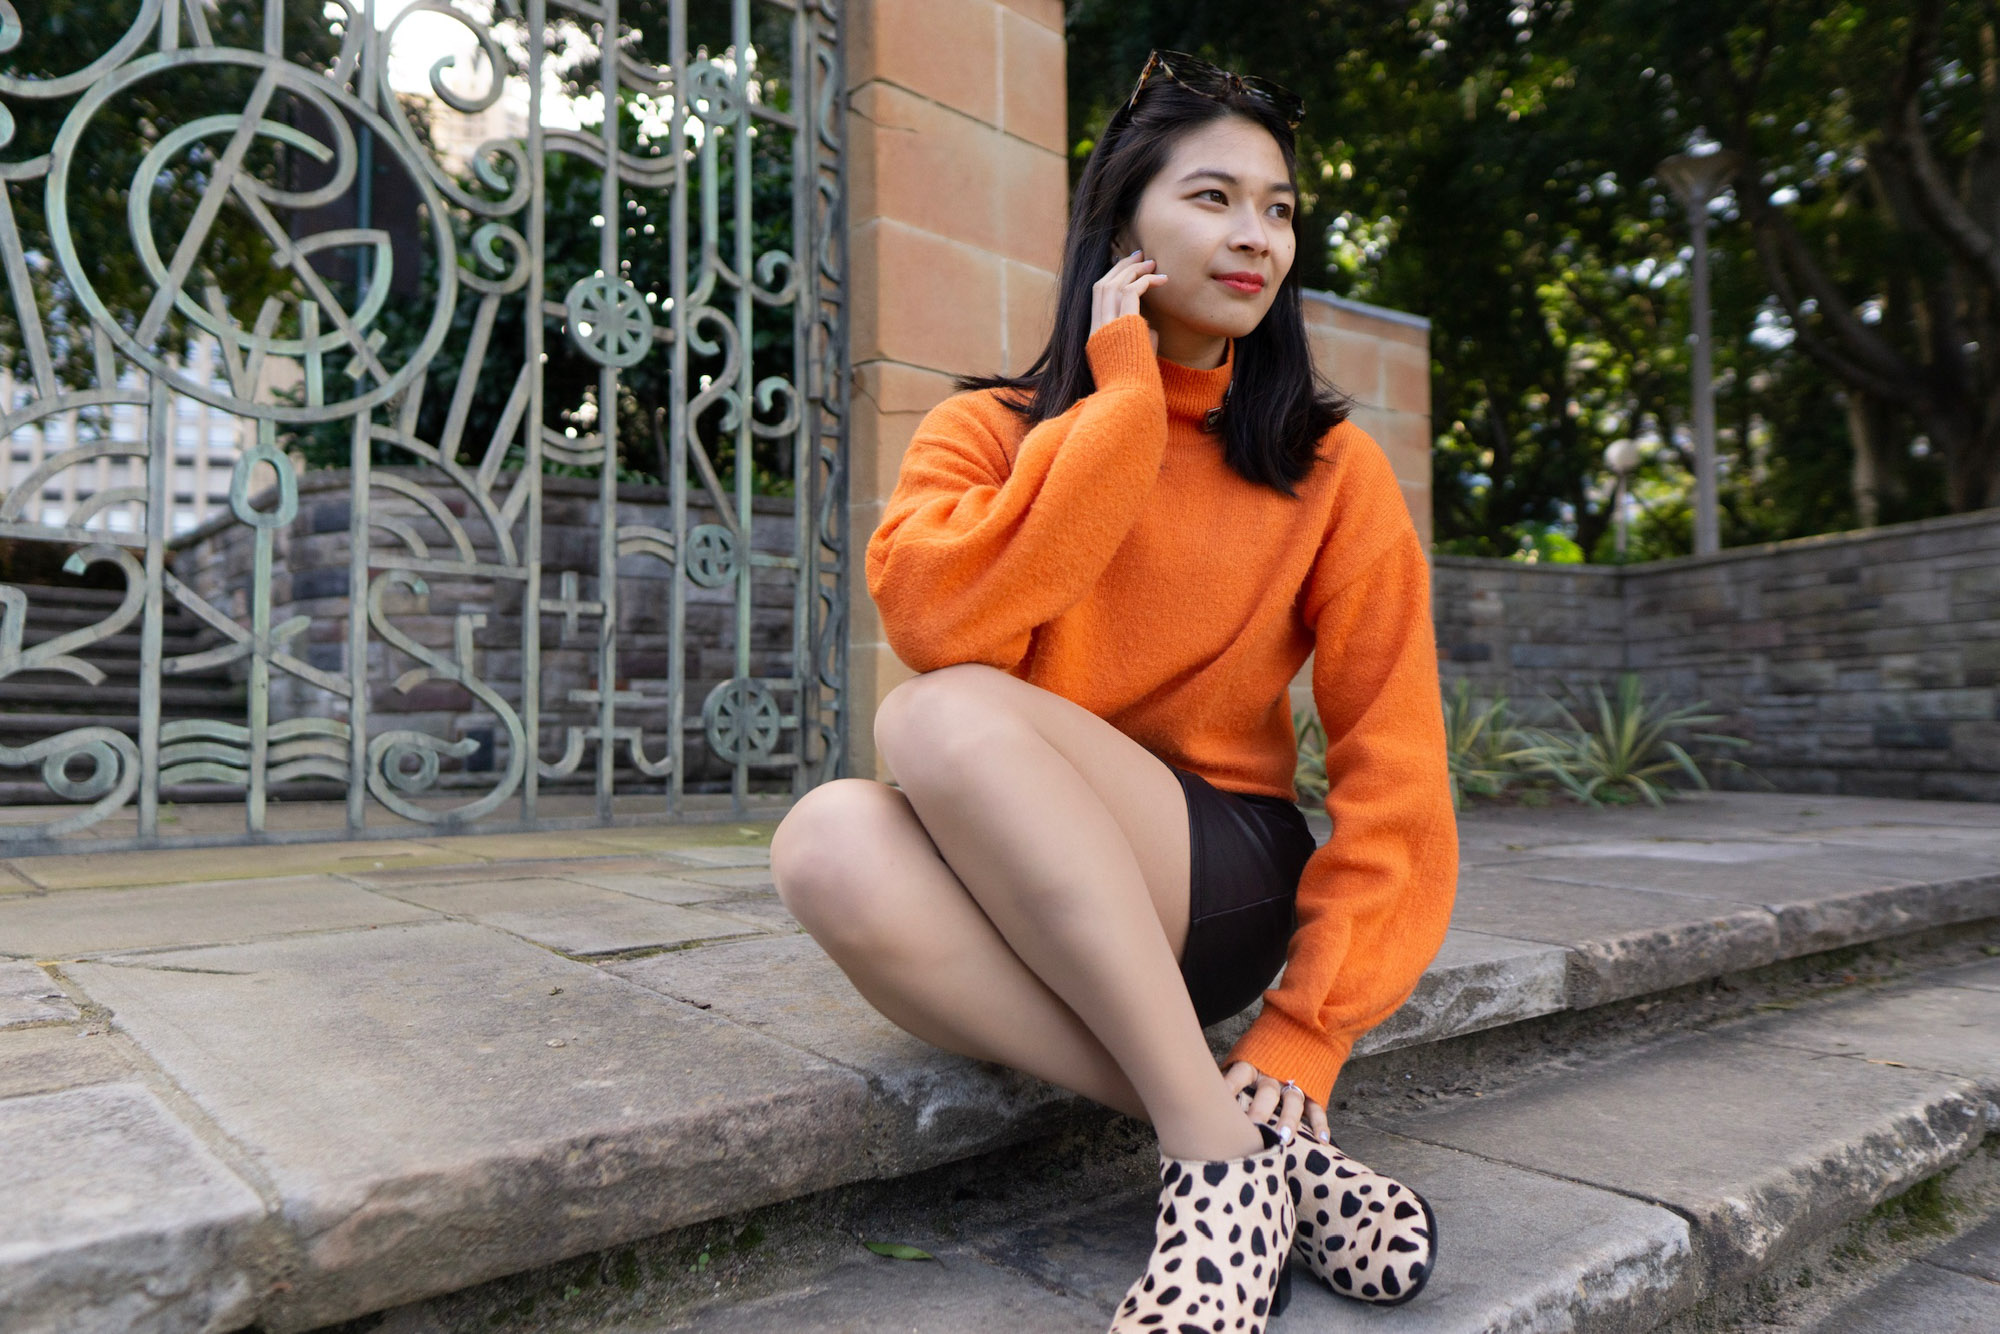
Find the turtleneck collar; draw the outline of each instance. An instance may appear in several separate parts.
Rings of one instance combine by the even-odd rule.
[[[1219,405],[1233,374],[1234,339],[1225,342],[1224,360],[1214,369],[1193,368],[1157,356],[1169,418],[1191,420],[1199,424],[1209,410]]]

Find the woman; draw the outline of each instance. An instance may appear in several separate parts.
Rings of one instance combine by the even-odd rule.
[[[1292,1258],[1344,1295],[1387,1304],[1411,1298],[1432,1270],[1436,1225],[1419,1195],[1341,1155],[1329,1142],[1325,1103],[1353,1041],[1403,1002],[1442,941],[1458,870],[1424,552],[1384,455],[1313,378],[1293,261],[1295,97],[1176,53],[1155,52],[1092,153],[1072,203],[1051,340],[1026,375],[970,380],[923,420],[866,554],[867,579],[890,645],[919,674],[887,694],[874,737],[899,786],[843,778],[804,795],[773,836],[772,865],[780,896],[870,1002],[901,1027],[943,1048],[1021,1069],[1154,1124],[1163,1162],[1155,1251],[1111,1329],[1261,1329],[1285,1302]],[[1313,690],[1326,735],[1332,839],[1317,849],[1296,802],[1289,681],[1314,651]],[[1201,1030],[1255,1001],[1282,966],[1285,976],[1219,1069]]]

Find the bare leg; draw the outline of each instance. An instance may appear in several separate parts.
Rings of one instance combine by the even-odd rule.
[[[1128,1111],[1134,1095],[1173,1156],[1219,1159],[1253,1152],[1263,1143],[1226,1088],[1199,1028],[1176,963],[1186,932],[1188,865],[1185,804],[1177,780],[1155,757],[1086,709],[989,668],[967,665],[924,675],[893,691],[878,715],[877,739],[903,786],[901,799],[919,820],[937,864],[927,865],[907,828],[862,871],[850,822],[847,854],[828,857],[841,832],[795,808],[773,842],[773,868],[781,893],[867,997],[893,1019],[935,1043],[1031,1071]],[[926,934],[897,924],[912,902],[950,902],[948,873],[1003,947],[945,908],[922,917]],[[863,803],[828,786],[823,807],[842,801],[849,816]],[[957,925],[957,935],[939,936],[940,921]]]
[[[1146,1107],[1109,1053],[1069,1007],[1021,961],[940,856],[903,793],[884,783],[849,777],[821,785],[795,803],[772,840],[772,869],[782,898],[870,1003],[898,1026],[938,1047],[1019,1069],[1143,1120]]]

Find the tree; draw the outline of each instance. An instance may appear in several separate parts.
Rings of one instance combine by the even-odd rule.
[[[1612,489],[1602,449],[1620,435],[1648,441],[1635,490],[1647,501],[1634,551],[1671,555],[1689,548],[1680,499],[1692,484],[1687,345],[1687,229],[1682,211],[1653,176],[1655,164],[1699,138],[1704,122],[1689,73],[1707,26],[1678,5],[1557,3],[1300,6],[1222,14],[1188,0],[1076,0],[1071,7],[1071,115],[1079,155],[1129,87],[1148,46],[1190,49],[1293,86],[1308,103],[1300,133],[1301,259],[1307,284],[1427,315],[1432,320],[1435,519],[1440,549],[1497,556],[1548,548],[1543,535],[1560,531],[1590,558],[1610,559]],[[1790,315],[1766,279],[1751,231],[1725,207],[1711,234],[1723,540],[1728,545],[1823,531],[1852,523],[1844,384],[1797,343]],[[1937,459],[1887,453],[1884,518],[1918,517],[1944,508]]]
[[[167,132],[204,115],[241,115],[258,75],[248,65],[209,65],[169,70],[131,84],[86,120],[76,120],[67,197],[70,241],[111,317],[126,331],[137,329],[157,290],[129,234],[126,203],[143,160]],[[47,355],[58,382],[79,388],[95,383],[96,370],[88,317],[60,268],[46,213],[43,176],[38,175],[5,187],[33,283]],[[74,73],[113,48],[132,31],[142,0],[66,0],[30,7],[17,45],[0,54],[0,68],[14,78],[47,80]],[[289,288],[291,276],[271,263],[272,243],[245,212],[223,209],[193,263],[191,289],[213,285],[240,308],[254,309]],[[49,153],[84,93],[49,98],[9,96],[0,115],[0,161],[26,163]],[[144,218],[167,257],[193,218],[209,179],[199,170],[177,170],[146,183]],[[338,37],[307,5],[286,7],[286,53],[309,67],[328,68],[338,52]],[[233,4],[202,9],[202,20],[218,46],[262,48],[262,6]],[[31,343],[12,301],[0,301],[0,350],[16,378],[26,378],[40,349]],[[274,139],[261,135],[251,143],[245,169],[264,180],[289,181],[304,164]],[[168,319],[156,343],[162,352],[182,353],[193,330],[177,316]],[[191,146],[180,161],[212,165],[211,139]]]
[[[2000,17],[1991,5],[1958,0],[1919,0],[1903,6],[1766,2],[1748,7],[1707,3],[1633,9],[1688,77],[1687,107],[1747,161],[1736,178],[1762,267],[1805,352],[1842,382],[1853,401],[1854,432],[1870,487],[1892,485],[1896,417],[1910,418],[1944,460],[1946,499],[1954,512],[2000,504],[2000,48]]]

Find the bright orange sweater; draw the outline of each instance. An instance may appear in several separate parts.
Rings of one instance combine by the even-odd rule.
[[[1310,858],[1297,890],[1298,923],[1279,982],[1225,1060],[1244,1060],[1324,1104],[1355,1039],[1404,1003],[1442,942],[1455,893],[1459,842],[1450,796],[1426,554],[1381,447],[1351,422],[1329,431],[1296,500],[1242,478],[1225,463],[1220,438],[1201,429],[1204,412],[1220,403],[1233,363],[1202,371],[1156,357],[1142,316],[1133,313],[1097,329],[1086,347],[1097,389],[1062,415],[1030,428],[990,390],[956,394],[930,411],[917,431],[866,556],[866,578],[892,649],[919,673],[966,661],[986,663],[1087,707],[1158,756],[1227,790],[1295,798],[1296,747],[1287,687],[1311,652],[1315,703],[1326,734],[1332,836]]]

